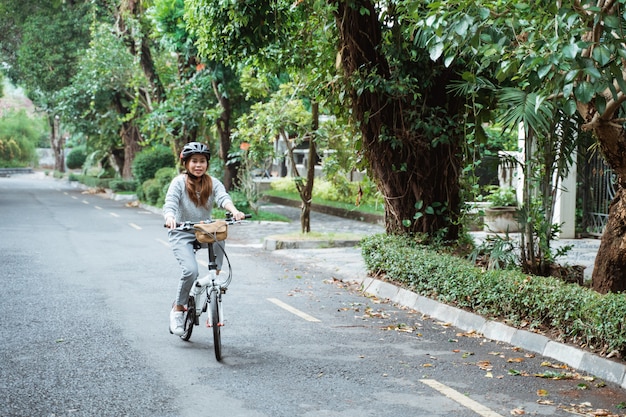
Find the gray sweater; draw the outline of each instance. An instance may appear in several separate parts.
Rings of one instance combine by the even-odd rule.
[[[223,208],[225,204],[232,201],[223,184],[216,177],[211,177],[213,184],[213,192],[209,199],[209,204],[205,207],[197,207],[190,199],[185,187],[186,174],[180,174],[172,180],[168,189],[163,207],[163,217],[173,216],[177,223],[188,221],[194,222],[211,219],[212,208],[214,204],[218,207]]]

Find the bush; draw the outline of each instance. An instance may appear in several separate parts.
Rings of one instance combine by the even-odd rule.
[[[85,162],[87,157],[86,150],[84,146],[80,146],[72,149],[68,154],[66,158],[66,164],[69,169],[78,169],[82,168]]]
[[[132,170],[134,176],[138,183],[142,184],[146,181],[153,178],[158,170],[165,167],[171,168],[175,168],[175,158],[170,148],[163,146],[158,146],[144,150],[137,154],[133,162]]]
[[[8,112],[0,117],[0,166],[7,167],[17,167],[34,166],[37,162],[37,158],[35,148],[40,136],[45,129],[41,119],[33,118],[27,115],[24,110]]]
[[[568,283],[552,277],[536,277],[513,270],[499,270],[483,271],[467,260],[446,254],[442,254],[419,244],[407,236],[371,235],[362,240],[361,246],[366,268],[375,275],[382,275],[409,288],[419,294],[489,317],[496,317],[514,325],[519,325],[523,322],[530,323],[530,328],[549,328],[557,332],[563,340],[592,348],[605,348],[609,351],[617,350],[622,354],[626,353],[626,328],[623,324],[626,310],[626,294],[612,294],[602,295],[588,288]]]
[[[117,192],[135,192],[138,186],[137,182],[133,180],[114,179],[116,180],[110,180],[109,185],[112,191]]]
[[[174,168],[169,168],[165,167],[158,170],[155,175],[155,179],[160,187],[159,196],[156,203],[160,208],[164,204],[165,198],[169,185],[174,177],[178,175],[178,171]]]
[[[161,192],[162,188],[159,183],[156,179],[152,178],[153,179],[149,179],[142,184],[142,198],[147,204],[152,205],[156,205],[159,199]]]

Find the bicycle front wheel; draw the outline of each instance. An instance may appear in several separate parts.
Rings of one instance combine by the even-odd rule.
[[[213,290],[210,294],[209,304],[210,306],[211,320],[211,324],[213,332],[214,346],[215,356],[217,361],[221,361],[221,327],[218,302],[219,302],[219,291]]]
[[[190,296],[188,300],[188,304],[184,319],[184,333],[180,336],[184,341],[188,341],[192,335],[194,324],[195,324],[196,310],[195,300],[193,296]]]

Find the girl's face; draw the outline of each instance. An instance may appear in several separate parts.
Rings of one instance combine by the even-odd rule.
[[[200,154],[196,154],[191,156],[188,160],[186,166],[187,171],[196,176],[200,176],[204,175],[208,168],[208,161],[205,156]]]

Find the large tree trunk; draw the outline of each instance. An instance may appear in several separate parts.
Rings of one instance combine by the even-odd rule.
[[[141,135],[138,127],[132,122],[124,122],[120,133],[124,146],[124,163],[120,170],[123,178],[129,180],[133,178],[132,168],[132,164],[135,158],[135,156],[141,149],[140,145],[141,139]]]
[[[359,123],[363,139],[363,147],[371,172],[385,200],[385,223],[387,233],[424,233],[431,237],[435,236],[449,240],[457,240],[459,232],[458,219],[460,199],[460,163],[458,148],[459,135],[452,126],[444,128],[434,137],[432,131],[437,128],[423,119],[434,121],[455,117],[459,110],[458,103],[448,104],[449,96],[445,88],[454,71],[450,69],[431,82],[428,91],[422,92],[422,102],[413,102],[413,94],[391,96],[383,88],[371,90],[366,88],[359,92],[352,88],[351,93],[353,113]],[[336,19],[340,34],[341,63],[347,77],[364,76],[371,72],[388,81],[392,78],[391,71],[385,57],[380,52],[381,32],[378,14],[370,1],[360,1],[352,7],[349,2],[336,1]],[[424,63],[423,76],[429,77],[428,69]]]
[[[596,117],[588,116],[589,123],[587,127],[593,130],[600,144],[600,148],[607,163],[616,175],[617,179],[617,189],[615,197],[610,205],[608,221],[602,236],[601,243],[596,258],[592,278],[592,286],[594,290],[602,293],[622,291],[626,290],[626,195],[625,191],[626,179],[626,133],[620,123]],[[593,114],[594,108],[579,105],[579,110],[583,110],[580,114]]]

